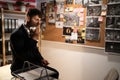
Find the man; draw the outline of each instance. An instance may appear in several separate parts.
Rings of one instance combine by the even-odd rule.
[[[55,76],[53,77],[58,78],[59,74],[58,74],[57,70],[56,70],[52,68],[47,66],[49,64],[48,61],[43,58],[39,51],[37,46],[38,38],[40,32],[38,30],[40,29],[38,29],[40,26],[41,20],[41,16],[42,16],[40,11],[38,9],[34,8],[30,9],[29,10],[27,13],[26,19],[26,23],[21,25],[19,28],[13,31],[10,37],[11,47],[13,58],[13,62],[11,66],[11,72],[13,72],[17,70],[22,69],[23,65],[25,61],[29,61],[29,62],[34,64],[36,65],[43,66],[47,68],[56,72],[57,74],[51,76]]]

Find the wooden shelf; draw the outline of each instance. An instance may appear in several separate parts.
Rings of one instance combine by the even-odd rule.
[[[25,15],[26,13],[27,12],[17,11],[7,10],[3,10],[4,13],[13,14],[20,14],[23,15],[21,14]],[[1,13],[1,8],[0,11]]]
[[[108,7],[106,18],[107,18],[106,21],[106,25],[105,29],[106,33],[105,38],[105,52],[109,52],[113,53],[117,54],[115,53],[120,53],[120,46],[119,48],[120,42],[120,37],[119,39],[120,35],[119,33],[120,29],[119,27],[120,25],[119,24],[120,14],[115,14],[118,13],[118,8],[120,4],[120,2],[110,2],[108,3],[107,4],[107,9]]]
[[[5,10],[1,8],[0,11],[1,23],[2,23],[1,27],[2,25],[2,39],[1,37],[0,41],[2,41],[2,59],[3,65],[6,65],[6,60],[7,62],[6,56],[7,58],[6,50],[5,45],[6,47],[6,43],[5,42],[9,40],[10,33],[5,33],[4,25],[5,27],[4,22],[5,17],[9,17],[10,18],[11,17],[12,18],[17,15],[18,16],[20,16],[16,18],[19,19],[22,17],[19,15],[23,15],[23,16],[27,13],[25,12],[17,11]],[[7,15],[6,16],[6,14],[7,14]],[[12,14],[12,15],[11,16],[11,14]],[[0,54],[0,56],[1,56],[1,55]]]
[[[23,14],[24,16],[25,12],[17,11],[5,10],[4,9],[4,13],[7,13],[12,14],[10,13],[15,14]]]

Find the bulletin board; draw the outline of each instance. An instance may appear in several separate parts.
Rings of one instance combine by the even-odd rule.
[[[55,41],[60,42],[64,42],[64,44],[66,39],[65,36],[63,34],[63,28],[56,28],[56,24],[55,26],[54,22],[50,24],[49,21],[49,13],[48,15],[49,11],[48,11],[50,7],[50,5],[48,2],[46,9],[46,26],[44,31],[42,32],[43,36],[43,40]],[[105,25],[106,17],[103,16],[103,20],[100,24],[100,37],[99,41],[95,41],[85,40],[84,45],[93,46],[100,47],[104,47],[105,43],[105,38],[104,40],[105,35],[104,37],[105,33]],[[83,25],[80,25],[79,28],[82,28],[80,29],[85,28],[86,28],[86,8],[82,6],[83,5],[76,3],[75,5],[75,2],[69,3],[71,4],[66,4],[66,0],[64,3],[64,9],[67,7],[80,8],[84,8],[84,21]],[[77,43],[76,39],[75,41],[74,39],[72,44],[78,44],[78,45],[82,43]],[[106,1],[103,1],[103,3],[106,3]],[[61,21],[64,19],[60,19]]]

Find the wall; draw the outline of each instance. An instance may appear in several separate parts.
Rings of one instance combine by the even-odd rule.
[[[116,68],[120,74],[120,56],[112,55],[108,55],[104,52],[104,48],[98,47],[91,47],[83,45],[78,45],[63,43],[59,42],[55,42],[43,40],[42,43],[41,51],[43,56],[50,62],[50,66],[54,67],[55,68],[59,71],[60,75],[60,80],[104,80],[104,78],[107,74],[110,69],[112,68]]]

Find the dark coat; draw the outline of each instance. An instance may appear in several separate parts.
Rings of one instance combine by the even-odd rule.
[[[11,66],[11,71],[15,71],[22,68],[24,63],[24,61],[28,61],[37,65],[41,65],[41,61],[43,58],[40,53],[37,46],[37,41],[32,39],[28,34],[27,30],[25,29],[24,25],[21,25],[20,27],[13,32],[12,33],[10,37],[11,49],[12,50],[13,62]]]

